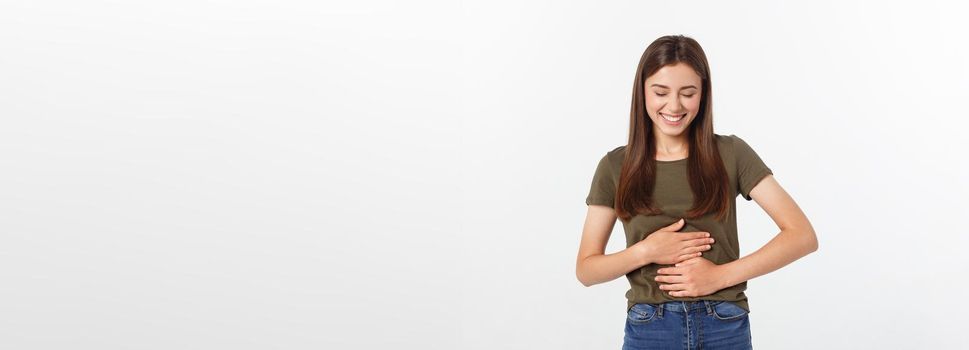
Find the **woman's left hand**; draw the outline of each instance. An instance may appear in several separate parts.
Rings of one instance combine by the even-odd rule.
[[[669,295],[675,297],[697,297],[709,295],[726,287],[724,266],[715,264],[701,256],[682,261],[673,267],[660,268],[656,271],[661,275],[655,277],[656,281],[661,282],[659,289],[668,291]]]

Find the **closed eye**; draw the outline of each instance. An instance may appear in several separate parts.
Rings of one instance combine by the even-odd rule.
[[[664,93],[656,93],[657,96],[665,96],[668,94]],[[688,95],[682,95],[685,97],[690,98],[688,97],[692,97],[696,94],[690,94]]]

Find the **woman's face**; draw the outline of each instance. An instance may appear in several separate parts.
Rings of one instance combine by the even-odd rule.
[[[699,112],[700,106],[702,86],[702,78],[688,65],[681,62],[673,65],[664,66],[646,79],[644,88],[645,92],[646,110],[657,131],[670,136],[678,136],[686,130]]]

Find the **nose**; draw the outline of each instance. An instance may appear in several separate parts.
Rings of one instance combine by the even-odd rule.
[[[676,114],[681,114],[683,109],[681,104],[680,102],[680,98],[677,94],[670,103],[670,112]]]

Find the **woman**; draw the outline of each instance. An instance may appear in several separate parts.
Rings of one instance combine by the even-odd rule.
[[[628,301],[623,349],[661,349],[673,348],[748,349],[752,348],[747,299],[744,293],[746,281],[773,271],[817,250],[817,239],[811,224],[795,202],[776,181],[771,170],[745,141],[735,135],[714,134],[710,72],[704,52],[695,40],[679,35],[661,37],[647,47],[640,60],[634,81],[628,142],[606,153],[598,163],[586,201],[588,209],[577,260],[576,275],[582,284],[588,286],[613,280],[624,274],[632,287],[625,293]],[[776,223],[781,232],[760,249],[740,259],[737,234],[735,198],[738,194],[757,203]],[[628,248],[605,256],[604,249],[617,218],[622,220]]]

